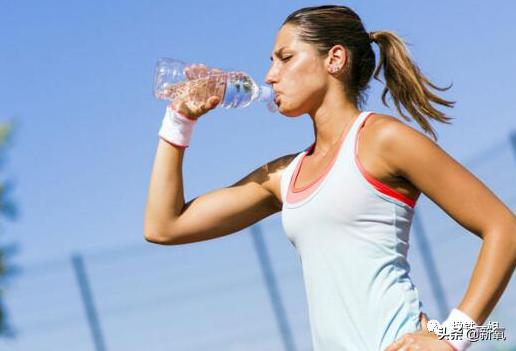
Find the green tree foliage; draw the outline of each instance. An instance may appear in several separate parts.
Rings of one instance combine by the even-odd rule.
[[[9,263],[9,259],[16,252],[17,246],[13,244],[0,244],[0,337],[12,337],[14,334],[13,329],[9,323],[7,309],[5,303],[5,292],[10,278],[17,272],[16,267]],[[17,212],[16,208],[9,195],[13,187],[12,181],[0,178],[0,215],[1,219],[7,218],[12,220],[16,218]],[[14,122],[4,122],[0,124],[0,171],[5,163],[6,151],[9,147],[14,128]],[[4,229],[0,228],[0,239]]]

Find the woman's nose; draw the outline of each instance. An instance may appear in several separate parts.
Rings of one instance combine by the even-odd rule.
[[[270,84],[271,85],[277,82],[277,75],[274,70],[272,66],[267,73],[265,77],[265,80],[266,84]]]

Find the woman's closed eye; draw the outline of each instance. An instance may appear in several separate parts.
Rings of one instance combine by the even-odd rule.
[[[292,56],[284,56],[286,57],[282,57],[280,60],[283,62],[285,62],[289,60]]]

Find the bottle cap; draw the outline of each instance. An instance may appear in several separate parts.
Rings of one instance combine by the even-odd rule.
[[[263,102],[267,102],[275,100],[274,99],[274,92],[271,87],[263,85],[261,85],[260,88],[260,95],[259,100]]]

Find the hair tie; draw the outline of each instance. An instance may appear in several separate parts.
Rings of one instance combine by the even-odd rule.
[[[374,38],[373,37],[375,32],[369,32],[368,35],[369,33],[369,38],[371,42],[375,42]]]

